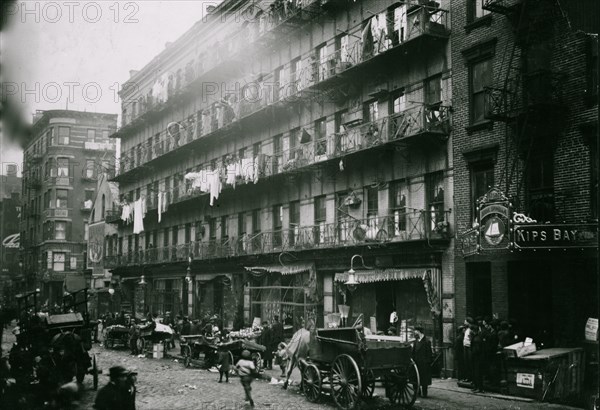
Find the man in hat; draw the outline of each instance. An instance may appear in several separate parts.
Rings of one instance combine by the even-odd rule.
[[[114,366],[109,369],[109,375],[110,379],[109,383],[100,389],[97,394],[94,406],[95,410],[135,410],[135,387],[133,382],[133,378],[136,374],[129,371],[121,366]]]
[[[272,335],[273,343],[276,345],[284,341],[284,329],[282,324],[279,320],[279,316],[278,315],[274,315],[273,319],[272,330]]]
[[[428,393],[428,386],[432,384],[431,370],[432,352],[431,342],[425,336],[423,327],[419,326],[416,326],[414,332],[416,339],[413,345],[413,353],[412,351],[413,359],[417,366],[419,373],[419,377],[421,388],[421,394],[423,398],[426,398]]]

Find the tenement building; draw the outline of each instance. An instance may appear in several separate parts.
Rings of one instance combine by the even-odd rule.
[[[278,316],[291,331],[309,319],[324,327],[343,318],[350,327],[359,317],[367,327],[411,338],[412,326],[421,325],[434,337],[437,350],[451,339],[444,337],[441,308],[452,295],[453,227],[454,216],[451,138],[450,23],[449,2],[329,1],[252,2],[228,0],[223,2],[139,71],[134,71],[122,90],[122,127],[112,136],[122,141],[118,176],[123,207],[106,221],[119,225],[117,234],[107,239],[107,262],[136,314],[179,314],[197,318],[218,314],[224,327],[239,328]]]
[[[88,221],[95,196],[97,176],[110,169],[114,161],[115,145],[108,137],[116,131],[117,115],[63,110],[46,111],[38,111],[34,117],[30,138],[24,142],[23,191],[23,202],[21,210],[20,237],[22,268],[29,287],[40,289],[41,295],[40,300],[50,309],[62,303],[63,292],[67,289],[72,290],[73,286],[85,287],[83,272],[85,266]]]
[[[455,285],[455,316],[461,322],[468,316],[494,316],[509,323],[519,336],[533,338],[538,347],[583,347],[587,318],[596,317],[596,275],[598,160],[596,155],[598,102],[596,73],[598,69],[597,37],[576,30],[558,1],[454,1],[452,46],[454,111],[453,115],[454,213],[458,235],[454,263]]]

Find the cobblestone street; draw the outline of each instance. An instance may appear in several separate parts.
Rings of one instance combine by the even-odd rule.
[[[109,350],[97,345],[93,348],[100,366],[106,374],[109,367],[119,364],[138,371],[138,381],[137,410],[192,409],[201,410],[211,410],[244,409],[244,397],[242,388],[237,377],[232,377],[229,384],[217,384],[218,374],[197,368],[185,368],[180,361],[176,362],[172,359],[155,360],[130,356],[126,350]],[[553,409],[569,408],[564,406],[506,400],[480,395],[474,395],[467,389],[463,394],[447,387],[455,382],[436,380],[430,390],[430,398],[418,400],[414,409],[478,409],[510,409],[514,410]],[[271,385],[267,380],[258,380],[253,385],[253,394],[257,409],[287,410],[304,409],[335,409],[332,399],[325,396],[319,404],[309,403],[299,392],[297,383],[290,387],[287,391],[282,389],[281,385]],[[384,397],[383,389],[377,389],[373,399],[363,403],[362,409],[380,409],[393,408]],[[91,377],[86,377],[82,408],[91,409],[96,394],[91,389]],[[105,375],[100,375],[100,386],[104,385],[109,377]],[[293,377],[294,382],[300,380],[297,373]],[[278,375],[273,370],[273,376]]]

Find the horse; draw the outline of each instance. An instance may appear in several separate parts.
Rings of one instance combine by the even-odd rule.
[[[87,351],[85,344],[79,335],[71,331],[57,333],[51,340],[50,345],[57,351],[64,350],[65,356],[61,358],[63,370],[62,373],[63,378],[68,382],[72,380],[72,376],[75,376],[78,383],[82,383],[85,375],[88,369],[91,365],[91,359]]]
[[[296,331],[286,349],[288,357],[288,361],[285,374],[287,375],[282,389],[287,389],[289,383],[289,379],[294,368],[297,367],[302,371],[302,364],[304,360],[308,355],[310,350],[311,332],[312,325],[310,323],[306,326]]]

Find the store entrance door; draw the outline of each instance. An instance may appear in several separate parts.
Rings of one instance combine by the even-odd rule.
[[[467,270],[466,274],[467,284],[466,289],[467,311],[467,315],[473,317],[471,318],[490,316],[492,315],[492,300],[491,291],[492,287],[491,278],[491,264],[488,262],[470,263],[466,264]]]
[[[394,304],[394,287],[392,282],[384,282],[376,284],[376,317],[378,330],[387,331],[389,324],[389,318],[391,313],[395,307]],[[368,327],[368,322],[364,324]],[[369,320],[366,317],[365,320]]]

